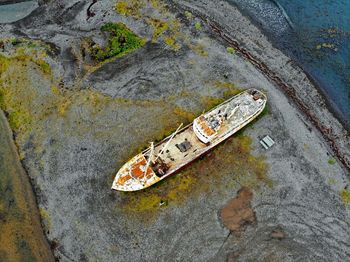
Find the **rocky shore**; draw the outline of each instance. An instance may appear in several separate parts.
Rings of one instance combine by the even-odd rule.
[[[235,8],[224,1],[181,1],[53,1],[43,4],[28,17],[12,24],[0,25],[0,106],[7,114],[23,164],[33,182],[47,237],[53,244],[55,257],[63,261],[250,261],[345,261],[350,255],[350,244],[349,140],[348,133],[329,111],[323,98],[304,73],[287,57],[272,46],[256,27]],[[132,193],[113,192],[109,189],[115,173],[122,164],[151,141],[158,140],[173,131],[180,122],[189,123],[197,115],[241,90],[253,87],[263,90],[269,96],[268,109],[261,118],[179,174],[148,190]],[[263,135],[270,135],[277,143],[266,152],[258,142]],[[112,49],[120,43],[129,49]]]

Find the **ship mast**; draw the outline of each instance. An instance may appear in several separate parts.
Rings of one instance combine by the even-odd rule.
[[[226,118],[229,119],[235,114],[239,107],[240,106],[236,106],[231,112],[229,116]]]
[[[171,141],[175,136],[182,126],[183,124],[182,122],[179,127],[177,129],[172,135],[162,149],[157,156],[157,157],[154,162],[158,161],[157,160],[164,151],[168,146]]]
[[[144,177],[146,177],[147,173],[147,171],[151,162],[153,163],[155,162],[151,159],[153,159],[154,151],[154,144],[155,143],[151,142],[149,154],[149,158],[147,162],[146,167],[144,171]]]
[[[147,179],[146,174],[147,176],[147,171],[149,167],[151,162],[154,164],[158,159],[160,156],[168,146],[170,142],[175,136],[181,127],[182,127],[183,123],[181,123],[179,127],[177,129],[172,135],[162,149],[157,156],[155,160],[153,160],[154,152],[154,144],[155,143],[151,142],[149,153],[149,158],[146,165],[144,172],[144,179]]]

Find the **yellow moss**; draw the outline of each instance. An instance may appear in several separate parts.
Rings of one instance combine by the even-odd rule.
[[[225,99],[211,96],[206,96],[201,98],[201,103],[206,110],[210,109],[216,106],[225,101]]]
[[[65,116],[67,111],[67,110],[71,104],[71,101],[68,99],[62,99],[61,102],[57,103],[57,110],[60,116]]]
[[[347,189],[343,189],[340,193],[342,201],[342,203],[346,205],[349,204],[350,204],[350,193]]]
[[[196,31],[197,30],[201,30],[202,29],[202,25],[201,22],[197,21],[195,24]]]
[[[159,12],[161,14],[166,17],[168,17],[170,16],[169,13],[167,6],[164,2],[165,1],[159,0],[147,0],[147,2],[149,2],[152,8],[153,8]]]
[[[185,110],[179,107],[176,107],[174,110],[174,114],[181,118],[187,122],[189,123],[193,121],[197,115],[193,112]]]
[[[159,1],[157,0],[148,0],[153,8],[156,9],[160,9],[161,5]]]
[[[177,19],[172,19],[172,14],[168,10],[166,5],[163,1],[155,0],[132,0],[130,1],[118,1],[115,8],[117,12],[123,15],[133,17],[137,19],[143,19],[148,25],[152,27],[153,31],[153,35],[152,39],[154,42],[159,40],[160,37],[170,48],[176,51],[181,48],[180,40],[184,39],[184,35],[181,31],[181,22]],[[147,5],[157,11],[150,15],[142,15],[142,9]]]
[[[51,218],[48,212],[46,212],[48,211],[42,208],[39,208],[39,213],[42,220],[47,230],[50,230],[52,226],[52,223]]]
[[[171,36],[165,36],[164,38],[164,42],[172,49],[175,51],[179,51],[177,50],[181,49],[181,45],[178,43],[176,41],[175,37]]]
[[[198,44],[194,45],[190,45],[190,48],[198,55],[203,57],[207,57],[208,56],[208,52],[207,52],[202,44]]]
[[[183,34],[181,31],[181,23],[179,20],[175,19],[174,19],[169,22],[169,24],[170,30],[169,35],[174,39],[175,45],[169,46],[171,47],[175,50],[179,50],[181,48],[181,44],[179,42],[180,40],[185,38],[184,32]]]
[[[9,65],[9,61],[8,58],[4,57],[5,56],[0,55],[0,74],[1,74],[6,71]]]
[[[49,64],[45,61],[42,59],[38,59],[34,61],[38,66],[40,66],[41,69],[44,74],[51,74],[51,68]]]
[[[230,82],[224,81],[214,80],[216,81],[212,81],[213,85],[218,88],[233,89],[238,91],[236,92],[240,92],[239,88],[238,90],[237,88],[234,84]]]
[[[29,57],[15,56],[14,58],[8,59],[8,63],[11,68],[11,70],[3,74],[0,86],[1,108],[8,113],[8,119],[11,126],[16,132],[26,132],[32,129],[31,125],[34,121],[33,118],[37,117],[43,113],[43,108],[37,110],[34,110],[32,105],[37,96],[35,88],[31,87],[28,83],[31,82],[27,73],[26,72],[27,68],[30,67],[33,59]]]
[[[121,0],[116,3],[115,10],[119,13],[125,16],[130,16],[138,19],[139,18],[141,17],[141,10],[144,6],[144,2],[143,1],[135,0],[131,0],[125,1]]]
[[[223,93],[224,98],[226,99],[232,96],[236,95],[241,92],[243,91],[234,85],[236,84],[234,84],[228,81],[222,81],[216,80],[209,83],[213,85],[217,88],[224,89],[225,89]]]
[[[58,89],[60,88],[55,85],[52,85],[51,88],[52,93],[56,95],[60,95],[61,93],[60,89]]]
[[[129,211],[133,211],[142,212],[152,210],[159,207],[161,200],[162,200],[160,196],[156,195],[151,195],[146,198],[141,198],[137,200],[139,201],[134,201],[130,207]]]
[[[156,41],[165,31],[169,29],[169,25],[168,22],[153,18],[149,18],[148,20],[147,18],[147,22],[153,29],[153,41]]]

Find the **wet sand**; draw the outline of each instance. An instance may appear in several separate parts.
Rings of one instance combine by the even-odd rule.
[[[44,236],[40,222],[40,218],[34,195],[27,175],[22,167],[14,144],[10,135],[12,133],[8,125],[5,117],[2,111],[0,111],[0,186],[0,233],[0,261],[53,261],[53,257],[47,241]]]

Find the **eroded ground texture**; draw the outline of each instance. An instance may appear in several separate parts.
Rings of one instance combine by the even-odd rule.
[[[0,68],[0,103],[13,130],[22,162],[33,182],[46,234],[53,246],[55,256],[62,261],[337,261],[346,261],[350,255],[349,177],[346,170],[336,159],[321,135],[281,90],[236,50],[214,35],[206,20],[200,20],[199,15],[211,17],[229,31],[231,36],[270,65],[286,81],[298,87],[312,88],[304,73],[287,63],[288,59],[270,46],[264,36],[233,8],[222,1],[178,1],[174,3],[155,0],[145,1],[67,1],[44,3],[28,17],[14,24],[0,25]],[[161,139],[174,130],[181,122],[188,123],[197,115],[241,90],[252,87],[265,91],[269,99],[268,108],[258,120],[180,173],[149,189],[133,193],[112,192],[110,188],[114,175],[123,163],[152,141]],[[311,107],[317,107],[329,124],[333,121],[322,101],[315,105],[311,90],[306,96]],[[277,143],[267,152],[259,145],[259,137],[270,135]],[[343,153],[348,156],[349,152],[344,149],[347,142],[343,139]],[[117,32],[111,23],[120,23]],[[341,130],[335,119],[333,127]],[[246,210],[229,210],[243,206]]]

